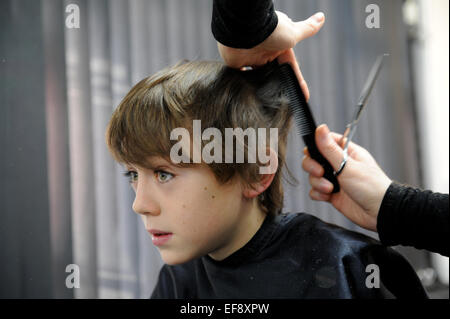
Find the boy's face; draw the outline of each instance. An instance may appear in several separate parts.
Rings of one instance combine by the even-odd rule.
[[[136,213],[140,214],[147,230],[158,230],[171,234],[162,236],[152,235],[152,241],[159,249],[162,259],[168,264],[180,264],[209,253],[211,257],[218,256],[227,256],[239,247],[239,243],[245,231],[245,222],[243,222],[249,207],[248,201],[243,195],[243,189],[241,183],[233,180],[223,185],[218,182],[210,168],[205,165],[183,168],[177,167],[160,157],[152,157],[151,162],[154,169],[150,169],[127,165],[127,170],[131,172],[130,181],[136,194],[133,209]]]

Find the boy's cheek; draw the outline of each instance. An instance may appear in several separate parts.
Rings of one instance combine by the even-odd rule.
[[[181,206],[182,209],[188,209],[186,210],[193,209],[197,210],[200,209],[208,209],[218,198],[218,192],[212,189],[212,187],[205,185],[207,186],[203,186],[198,190],[184,193],[182,198],[180,198]]]

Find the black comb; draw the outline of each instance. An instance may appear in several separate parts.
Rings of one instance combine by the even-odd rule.
[[[297,78],[290,64],[286,63],[279,66],[280,74],[281,89],[289,100],[289,106],[292,112],[300,134],[301,135],[311,157],[318,162],[325,169],[324,177],[334,185],[333,192],[334,193],[340,192],[340,187],[336,177],[334,174],[334,170],[327,160],[322,155],[317,148],[315,140],[315,135],[316,125],[308,104],[300,86]]]

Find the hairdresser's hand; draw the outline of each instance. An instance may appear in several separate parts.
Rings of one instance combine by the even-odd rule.
[[[276,11],[278,18],[278,23],[276,28],[268,38],[258,45],[250,49],[239,49],[228,47],[218,43],[218,47],[220,55],[228,66],[236,68],[240,68],[246,66],[250,66],[254,67],[261,66],[278,58],[280,63],[289,62],[293,67],[306,98],[309,99],[309,91],[306,83],[302,75],[294,54],[293,48],[299,42],[316,34],[321,28],[326,20],[322,12],[317,13],[306,20],[298,22],[294,22],[284,13]]]
[[[312,187],[310,193],[310,197],[314,200],[330,202],[334,207],[349,219],[363,228],[374,231],[377,231],[377,216],[385,193],[391,183],[391,181],[381,169],[368,151],[356,144],[350,143],[348,150],[349,157],[345,167],[338,178],[341,189],[340,193],[332,194],[333,185],[328,181],[322,177],[324,173],[323,168],[314,160],[309,155],[306,148],[302,166],[305,171],[309,173],[309,180]],[[336,171],[339,167],[343,157],[343,150],[339,144],[342,135],[331,133],[326,125],[322,125],[317,128],[315,137],[318,149],[323,155],[328,160]]]

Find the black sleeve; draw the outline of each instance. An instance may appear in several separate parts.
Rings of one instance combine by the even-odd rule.
[[[381,243],[388,245],[398,245],[413,246],[419,249],[426,249],[430,251],[439,253],[445,256],[449,256],[449,198],[448,194],[434,193],[430,191],[425,191],[396,183],[392,183],[388,189],[383,199],[377,220],[377,227]]]
[[[214,0],[213,4],[212,23],[211,21],[212,32],[216,40],[224,45],[235,48],[243,48],[247,49],[255,46],[264,41],[275,29],[278,23],[278,19],[273,6],[272,0]]]

